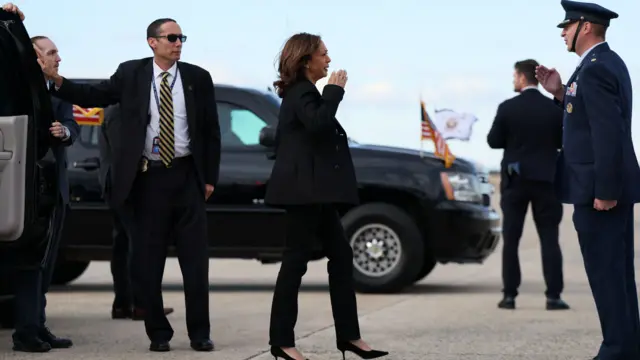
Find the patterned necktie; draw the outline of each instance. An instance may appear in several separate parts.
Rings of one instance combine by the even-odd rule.
[[[174,143],[174,111],[172,99],[171,89],[168,82],[168,76],[171,75],[167,72],[163,72],[160,90],[160,117],[159,150],[159,154],[164,165],[169,167],[174,157],[175,150]]]

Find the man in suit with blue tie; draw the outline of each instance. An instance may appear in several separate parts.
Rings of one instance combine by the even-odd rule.
[[[565,203],[574,205],[573,221],[578,235],[586,272],[600,319],[603,341],[595,359],[602,360],[640,359],[640,324],[634,264],[634,225],[633,210],[634,204],[640,202],[640,170],[631,137],[632,97],[632,85],[625,62],[606,44],[605,35],[611,19],[617,18],[619,14],[595,4],[562,0],[561,4],[566,12],[565,20],[559,24],[568,49],[580,56],[580,62],[568,82],[563,86],[558,71],[541,66],[536,69],[537,77],[544,88],[554,96],[557,104],[563,107],[563,148],[559,158],[556,185],[560,199]]]
[[[72,342],[68,339],[60,338],[52,334],[46,326],[46,296],[52,276],[58,251],[61,232],[64,221],[66,209],[69,203],[69,189],[67,173],[67,164],[66,147],[72,145],[79,132],[79,127],[73,117],[72,105],[59,99],[51,97],[51,101],[55,119],[50,128],[50,146],[49,151],[42,161],[43,171],[53,170],[56,174],[57,191],[55,193],[52,231],[54,232],[44,252],[44,256],[39,266],[31,266],[18,272],[15,280],[16,312],[16,324],[13,336],[14,351],[35,352],[46,352],[54,348],[68,348],[72,346]],[[36,36],[31,39],[34,46],[39,48],[47,59],[58,64],[60,59],[56,45],[49,39],[43,36]]]

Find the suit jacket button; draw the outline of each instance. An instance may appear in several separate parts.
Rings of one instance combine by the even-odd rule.
[[[339,147],[340,146],[336,145],[336,151],[339,151]]]
[[[338,170],[340,168],[339,165],[336,164],[334,167],[335,170]]]

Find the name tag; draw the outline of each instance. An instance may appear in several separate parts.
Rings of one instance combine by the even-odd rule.
[[[157,155],[160,153],[160,149],[159,144],[160,146],[159,136],[158,138],[157,136],[153,138],[152,145],[151,153]]]

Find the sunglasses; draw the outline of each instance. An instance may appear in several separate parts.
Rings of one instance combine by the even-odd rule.
[[[169,42],[173,43],[177,41],[178,39],[183,43],[185,43],[187,39],[187,36],[182,34],[167,34],[169,35],[160,36],[156,36],[156,38],[166,38]]]

